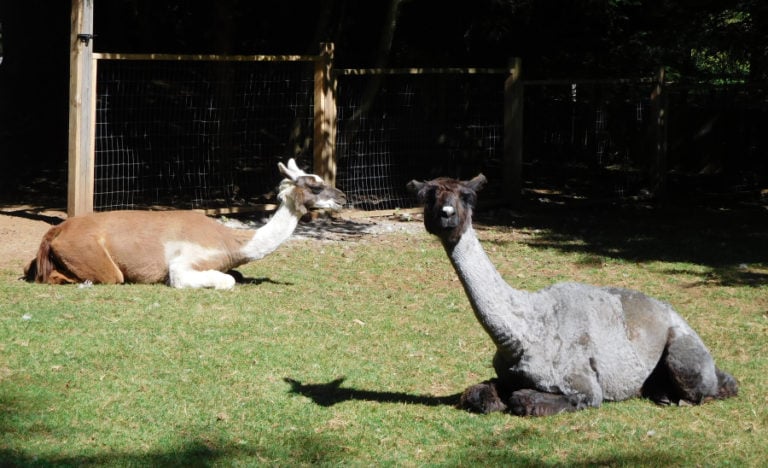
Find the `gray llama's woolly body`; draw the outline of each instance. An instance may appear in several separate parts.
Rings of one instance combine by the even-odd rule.
[[[717,382],[714,363],[700,338],[669,305],[638,292],[613,288],[604,288],[574,283],[562,283],[534,292],[515,290],[504,281],[484,252],[471,225],[448,254],[464,286],[476,316],[496,345],[495,369],[501,380],[518,382],[544,392],[581,396],[585,405],[599,406],[602,401],[616,401],[639,396],[644,383],[662,357],[670,335],[677,337],[676,342],[691,349],[691,360],[699,363],[703,386],[716,394]],[[680,350],[680,356],[686,360],[686,350]]]
[[[425,182],[411,181],[408,187],[424,205],[424,224],[426,229],[440,239],[462,284],[478,320],[495,343],[497,350],[493,361],[497,377],[469,386],[462,394],[459,404],[465,409],[482,413],[506,411],[523,416],[544,416],[599,406],[604,401],[615,401],[642,396],[662,404],[692,403],[698,404],[714,399],[728,398],[738,394],[738,383],[731,375],[716,368],[710,352],[689,325],[667,304],[635,291],[615,288],[604,288],[574,283],[561,283],[536,292],[519,291],[508,285],[490,262],[472,227],[472,212],[476,202],[476,194],[487,181],[481,173],[467,182],[444,177]]]

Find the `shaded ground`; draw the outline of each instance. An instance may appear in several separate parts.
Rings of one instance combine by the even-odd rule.
[[[535,208],[523,211],[500,210],[477,214],[476,222],[532,230],[538,233],[525,242],[536,248],[550,248],[583,254],[585,258],[613,258],[636,262],[650,262],[655,261],[693,263],[709,268],[707,281],[723,284],[740,284],[753,285],[768,284],[768,205],[764,202],[739,202],[721,200],[704,203],[675,204],[661,207],[643,203],[629,203],[619,204],[582,202],[561,204],[552,201],[536,203]]]

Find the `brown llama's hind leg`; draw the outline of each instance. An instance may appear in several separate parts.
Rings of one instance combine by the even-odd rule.
[[[23,280],[30,282],[38,282],[52,284],[59,284],[78,283],[77,279],[69,276],[65,273],[59,271],[54,263],[48,260],[48,264],[44,266],[45,270],[45,274],[38,274],[38,263],[37,259],[33,259],[24,269],[24,273]]]
[[[80,282],[75,278],[66,275],[66,274],[54,269],[50,273],[47,279],[47,283],[52,284],[72,284]]]
[[[57,284],[78,283],[77,277],[66,268],[59,259],[53,244],[59,243],[59,237],[62,232],[61,224],[53,227],[46,232],[42,239],[36,255],[24,269],[24,279],[30,282],[46,283],[51,284]]]
[[[80,282],[89,280],[94,283],[111,284],[120,284],[124,282],[124,275],[112,259],[102,239],[82,238],[74,239],[70,241],[61,235],[52,242],[51,248],[56,259],[70,275],[65,276],[75,278],[68,282]]]
[[[485,414],[498,411],[507,411],[506,399],[503,391],[498,384],[498,379],[492,379],[469,387],[463,393],[460,399],[459,406],[464,409],[471,412]]]
[[[61,267],[52,259],[49,251],[45,251],[45,255],[43,255],[38,258],[32,260],[24,269],[24,279],[29,282],[34,282],[52,284],[66,284],[77,283],[78,279]]]

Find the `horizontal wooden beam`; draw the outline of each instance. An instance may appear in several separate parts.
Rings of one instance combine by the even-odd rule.
[[[281,61],[294,62],[302,62],[300,61],[312,62],[318,59],[318,56],[306,55],[233,55],[179,54],[162,54],[158,53],[144,54],[122,53],[94,53],[92,58],[102,60],[129,60],[138,61],[142,60],[151,61],[193,61],[252,62],[258,61],[275,62]]]
[[[468,75],[475,74],[510,74],[515,70],[512,68],[390,68],[370,68],[368,69],[341,69],[335,70],[335,74],[348,76],[353,75],[399,75],[440,74],[464,74]]]

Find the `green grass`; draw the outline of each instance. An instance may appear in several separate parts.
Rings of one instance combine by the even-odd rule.
[[[0,271],[0,465],[175,466],[420,465],[657,466],[758,466],[768,459],[768,286],[763,282],[720,281],[720,272],[739,273],[739,268],[663,259],[634,260],[605,250],[585,251],[579,241],[552,242],[549,231],[484,228],[478,232],[502,275],[522,289],[536,289],[563,279],[636,288],[673,303],[703,337],[720,365],[741,380],[741,396],[696,407],[658,407],[643,399],[605,405],[599,409],[536,419],[499,414],[478,417],[451,406],[466,386],[492,376],[492,345],[474,319],[466,299],[441,247],[427,234],[392,234],[355,242],[291,241],[268,258],[239,269],[251,282],[232,291],[186,290],[140,285],[81,287],[37,285],[16,281],[19,271]],[[751,274],[765,276],[766,264],[749,264]]]

